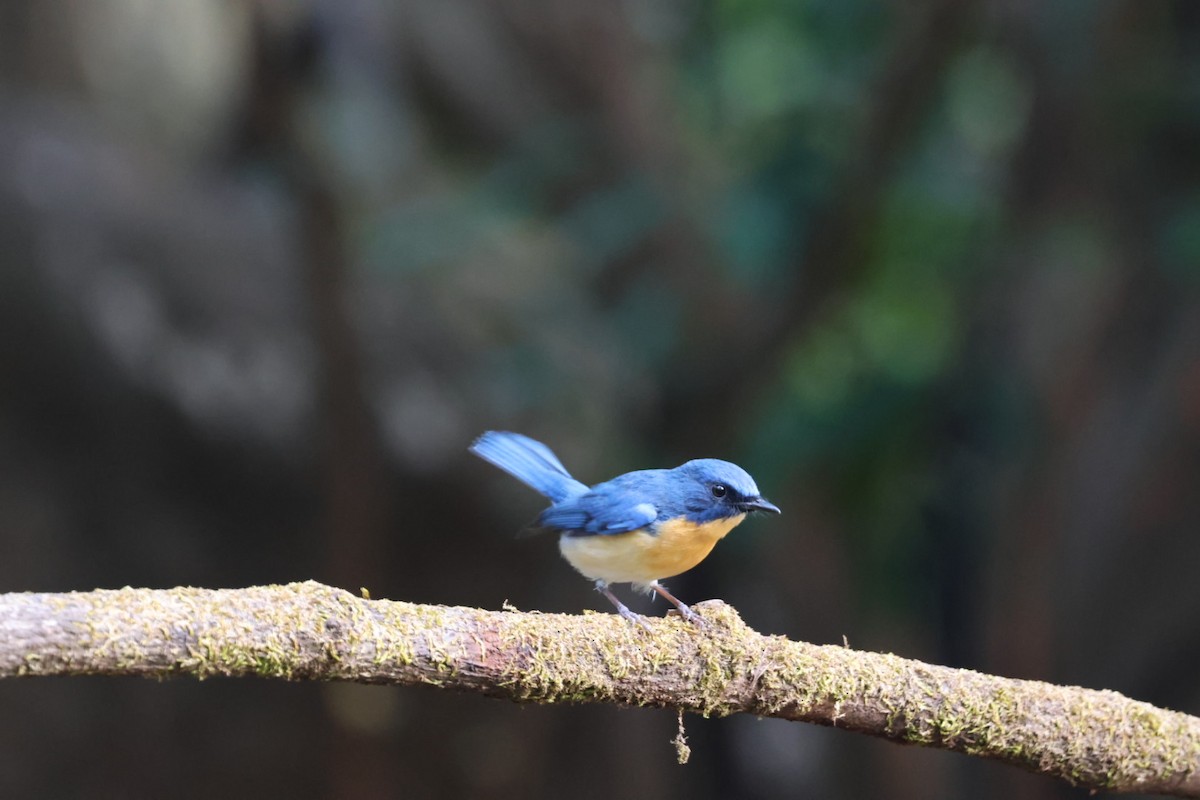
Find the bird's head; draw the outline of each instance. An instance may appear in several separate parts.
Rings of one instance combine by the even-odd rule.
[[[686,509],[688,517],[698,522],[706,522],[760,511],[778,514],[780,509],[762,497],[753,479],[745,470],[729,462],[716,459],[696,459],[683,464],[675,470],[687,487]]]

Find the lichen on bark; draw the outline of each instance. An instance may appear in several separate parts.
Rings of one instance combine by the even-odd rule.
[[[695,606],[707,623],[700,628],[673,616],[653,621],[649,632],[612,614],[561,615],[423,605],[365,598],[313,582],[230,590],[129,588],[76,593],[0,595],[0,678],[47,675],[242,676],[289,680],[336,680],[449,688],[530,703],[604,703],[667,708],[709,716],[746,713],[835,726],[908,744],[937,747],[1001,761],[1094,789],[1200,796],[1200,719],[1131,700],[1117,693],[1010,679],[831,645],[815,645],[757,633],[731,607],[717,600]]]

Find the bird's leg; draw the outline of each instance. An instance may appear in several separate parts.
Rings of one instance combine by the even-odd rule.
[[[595,582],[595,589],[606,597],[616,607],[618,614],[627,620],[636,623],[646,630],[652,632],[652,628],[644,617],[632,611],[617,598],[608,587],[608,582],[598,579]]]
[[[663,586],[656,581],[651,581],[648,586],[671,603],[677,608],[681,616],[687,621],[702,627],[705,625],[704,619],[687,605],[681,601],[672,594]]]

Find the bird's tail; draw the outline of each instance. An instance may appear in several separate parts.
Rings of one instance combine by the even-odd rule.
[[[488,431],[480,436],[470,447],[470,451],[512,475],[555,502],[584,493],[589,488],[572,477],[550,449],[540,442],[520,434],[508,432]]]

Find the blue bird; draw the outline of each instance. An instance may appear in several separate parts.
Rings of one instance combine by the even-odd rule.
[[[753,511],[780,513],[780,509],[762,497],[752,477],[736,464],[716,459],[694,459],[674,468],[632,471],[590,488],[572,477],[548,446],[517,433],[488,431],[470,446],[470,451],[517,478],[553,501],[537,518],[535,527],[559,532],[560,553],[582,575],[594,581],[596,589],[612,602],[621,616],[647,627],[645,620],[625,606],[609,589],[611,583],[631,583],[635,589],[656,592],[677,607],[684,618],[701,625],[702,618],[658,582],[686,571],[700,563],[727,533]]]

